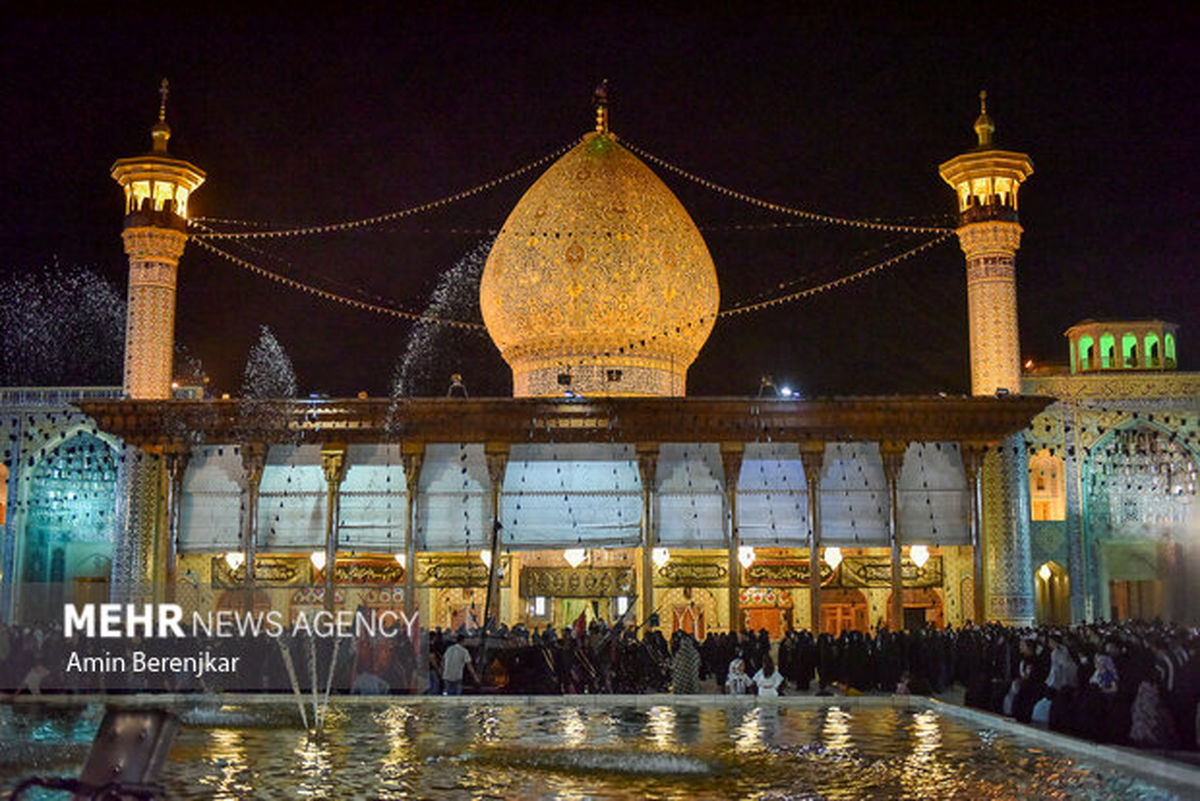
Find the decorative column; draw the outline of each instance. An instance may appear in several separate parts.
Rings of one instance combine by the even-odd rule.
[[[984,461],[984,449],[981,445],[963,442],[959,447],[967,482],[968,507],[967,512],[967,524],[969,539],[972,549],[972,570],[973,592],[972,618],[976,625],[982,625],[986,620],[984,577],[984,557],[981,533],[981,513],[982,505],[980,476]]]
[[[1012,626],[1031,626],[1034,619],[1034,593],[1030,533],[1030,506],[1028,464],[1023,433],[1017,433],[986,454],[981,475],[982,497],[982,530],[987,578],[987,618]]]
[[[509,557],[508,578],[508,584],[510,592],[510,601],[509,610],[510,626],[522,621],[523,612],[520,600],[520,589],[519,585],[520,569],[520,557],[518,553],[512,552]]]
[[[888,494],[888,530],[890,550],[890,567],[892,594],[889,615],[893,622],[892,631],[901,631],[904,627],[903,617],[901,532],[899,527],[898,504],[898,480],[902,469],[904,456],[907,448],[906,442],[880,442],[880,451]]]
[[[425,444],[421,442],[402,444],[402,457],[406,483],[406,518],[404,538],[405,559],[404,594],[405,613],[410,621],[416,612],[416,584],[415,580],[417,567],[415,534],[416,530],[417,495],[420,484],[420,475],[423,463]]]
[[[165,120],[167,83],[164,78],[161,90],[162,98],[158,120],[151,130],[153,145],[150,154],[116,161],[111,171],[112,177],[124,188],[126,214],[122,236],[130,267],[123,385],[126,396],[135,399],[168,399],[171,394],[177,267],[187,239],[186,211],[189,194],[203,183],[206,174],[190,163],[169,157],[166,150],[171,131]]]
[[[491,562],[482,624],[486,629],[493,609],[499,610],[499,600],[500,548],[501,538],[500,531],[501,493],[509,452],[509,443],[491,442],[485,445],[485,454],[491,490],[490,495],[490,517],[492,522],[489,543]]]
[[[248,608],[253,608],[253,593],[256,576],[256,564],[258,529],[259,493],[266,462],[267,448],[265,443],[243,443],[240,450],[242,459],[246,513],[243,522],[242,540],[245,548],[246,582],[250,595]]]
[[[109,598],[116,603],[146,602],[151,595],[148,584],[152,558],[152,550],[158,528],[160,505],[160,490],[163,484],[160,459],[158,455],[127,444],[118,466],[117,477],[116,540],[114,544]]]
[[[326,538],[326,557],[324,591],[324,605],[326,610],[333,610],[334,604],[336,561],[338,546],[338,521],[340,509],[340,486],[345,477],[347,467],[346,456],[346,446],[341,443],[327,443],[321,447],[320,455],[322,469],[327,485]]]
[[[820,556],[821,536],[820,513],[820,485],[823,468],[824,442],[805,442],[800,445],[800,454],[807,490],[807,517],[809,524],[809,583],[810,629],[814,636],[819,635],[821,623],[820,608],[821,564]]]
[[[636,447],[637,461],[642,490],[642,540],[640,577],[641,581],[641,590],[639,594],[640,618],[644,625],[655,609],[653,583],[653,550],[657,544],[655,505],[656,481],[656,470],[659,447],[657,443],[639,443]]]
[[[1064,408],[1063,458],[1065,490],[1065,519],[1070,600],[1072,623],[1093,622],[1092,607],[1088,602],[1089,592],[1089,578],[1085,538],[1082,473],[1081,466],[1084,455],[1084,450],[1078,439],[1077,417],[1074,403],[1065,403]]]
[[[166,449],[164,455],[166,475],[166,503],[167,533],[165,553],[165,579],[164,596],[167,603],[174,603],[176,594],[177,568],[179,539],[181,533],[182,497],[182,486],[190,455],[189,448],[181,445],[175,445]]]
[[[940,175],[955,191],[958,198],[959,224],[957,234],[967,262],[967,285],[972,395],[992,395],[998,392],[1020,393],[1020,347],[1017,323],[1017,303],[1015,279],[1015,254],[1019,246],[1022,229],[1017,216],[1019,186],[1034,170],[1028,155],[996,149],[993,143],[994,125],[986,110],[986,93],[980,92],[981,112],[974,126],[979,146],[940,165]]]
[[[729,632],[734,633],[742,630],[743,626],[740,607],[741,567],[739,559],[740,537],[737,522],[737,490],[743,458],[744,444],[727,442],[720,445],[725,484],[725,502],[727,527],[729,591]]]

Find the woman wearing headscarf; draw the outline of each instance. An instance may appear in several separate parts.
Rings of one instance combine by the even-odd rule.
[[[779,695],[778,689],[783,683],[783,678],[775,668],[774,662],[770,655],[763,655],[762,666],[754,675],[753,679],[760,697],[775,697]]]
[[[682,632],[672,660],[671,667],[673,690],[674,694],[694,694],[699,692],[699,678],[700,654],[691,635]]]
[[[1132,723],[1130,731],[1130,738],[1135,745],[1148,748],[1171,749],[1178,747],[1178,734],[1173,720],[1160,692],[1158,685],[1149,681],[1143,681],[1139,686],[1132,710]]]
[[[729,664],[725,687],[729,695],[742,695],[749,694],[754,683],[745,671],[744,661],[740,656],[734,658]]]

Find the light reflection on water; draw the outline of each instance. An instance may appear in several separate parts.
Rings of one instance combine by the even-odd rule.
[[[849,713],[837,706],[827,708],[822,733],[822,739],[827,752],[835,754],[850,751],[853,744],[851,739],[849,722],[851,717]]]
[[[1069,758],[991,731],[980,732],[931,712],[877,707],[804,708],[770,705],[730,708],[664,704],[648,708],[498,705],[463,706],[381,704],[334,706],[325,739],[311,742],[287,707],[240,707],[225,727],[217,714],[182,729],[163,778],[170,798],[475,798],[479,797],[576,799],[841,798],[1144,798],[1182,797],[1106,770],[1092,771]],[[99,719],[98,709],[62,716],[0,708],[0,743],[18,736],[33,747],[44,741],[87,743]],[[24,773],[25,765],[0,763],[0,797]],[[83,757],[60,758],[57,774],[72,775]],[[262,717],[259,725],[247,725],[247,715]]]
[[[212,731],[207,757],[219,771],[204,783],[212,788],[214,798],[223,799],[227,798],[232,799],[251,791],[253,787],[246,783],[247,762],[241,733],[234,730],[216,729]]]
[[[660,705],[651,708],[648,713],[648,726],[650,733],[650,741],[659,748],[667,748],[675,743],[675,722],[676,714],[675,707]]]

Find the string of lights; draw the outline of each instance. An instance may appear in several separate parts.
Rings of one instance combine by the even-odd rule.
[[[818,226],[823,224],[815,221],[779,221],[759,223],[734,223],[719,225],[696,225],[697,229],[705,233],[750,232],[755,231],[794,230]],[[469,227],[459,226],[437,227],[426,226],[418,227],[403,227],[399,226],[385,227],[381,224],[376,230],[395,233],[434,236],[440,235],[495,236],[500,233],[500,229],[492,227]],[[202,228],[205,235],[222,233],[206,226],[220,224],[277,229],[285,226],[203,217],[197,217],[188,221],[194,226]]]
[[[308,269],[300,268],[292,261],[263,247],[259,247],[249,241],[242,240],[233,243],[249,252],[282,266],[285,275],[290,273],[305,272],[327,285],[341,286],[346,291],[359,295],[360,299],[373,301],[385,306],[390,305],[389,301],[376,294],[369,293],[361,287],[348,283],[337,278]],[[205,232],[209,232],[213,230],[202,223],[194,223]]]
[[[857,228],[899,232],[922,233],[950,233],[953,229],[937,226],[911,225],[875,219],[857,219],[824,214],[766,200],[735,190],[702,177],[655,155],[625,140],[625,147],[642,158],[707,189],[745,203],[772,211],[800,217],[818,222]]]
[[[215,245],[206,239],[204,234],[192,234],[190,239],[203,248],[254,274],[293,289],[353,308],[409,321],[447,326],[483,334],[487,328],[481,323],[452,319],[420,313],[350,297],[330,291],[267,269]],[[941,235],[885,260],[849,274],[810,287],[719,311],[717,319],[753,312],[796,301],[852,283],[887,269],[945,241],[954,235],[954,231],[943,231]],[[664,330],[647,338],[631,341],[624,349],[631,352],[672,333]],[[695,321],[682,323],[676,330],[707,324],[703,317]]]
[[[361,310],[415,322],[422,322],[481,332],[485,329],[483,324],[431,316],[347,297],[273,272],[215,246],[210,242],[193,236],[193,240],[203,248],[258,276],[323,299]]]
[[[810,287],[763,300],[721,310],[716,315],[717,320],[758,311],[796,301],[852,283],[880,272],[944,242],[955,235],[955,231],[944,231],[941,235],[885,260],[849,274]],[[680,323],[671,330],[664,330],[646,337],[631,341],[623,347],[625,353],[634,352],[662,339],[692,327],[706,325],[709,319],[706,315],[694,320]],[[569,364],[565,363],[561,367],[582,367],[599,357],[587,357],[577,359]],[[608,351],[602,355],[606,358],[612,357],[612,352]]]
[[[772,299],[790,290],[790,288],[805,285],[812,286],[814,281],[822,275],[834,271],[827,270],[823,272],[808,273],[789,280],[781,281],[772,286],[732,304],[734,307]],[[892,252],[899,246],[907,242],[911,242],[914,235],[909,234],[897,239],[889,241],[879,246],[865,249],[852,259],[853,262],[861,262],[878,257],[885,253]],[[844,270],[846,265],[836,265]]]
[[[191,235],[195,239],[237,239],[276,238],[322,234],[363,229],[443,207],[489,190],[532,171],[557,158],[574,146],[578,140],[574,140],[538,159],[500,176],[444,197],[400,210],[361,219],[305,226],[241,232],[207,232]],[[216,223],[218,220],[200,217],[193,221],[197,223]],[[254,223],[238,223],[242,225],[254,225]]]
[[[882,271],[946,241],[955,235],[953,231],[944,231],[941,235],[894,256],[855,272],[816,285],[768,299],[724,309],[718,312],[718,318],[747,313],[792,302],[843,286]]]

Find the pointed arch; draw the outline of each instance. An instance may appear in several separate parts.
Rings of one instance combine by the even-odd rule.
[[[1066,493],[1064,460],[1060,457],[1053,454],[1047,449],[1042,449],[1030,458],[1028,468],[1030,485],[1031,517],[1032,521],[1066,521]]]

